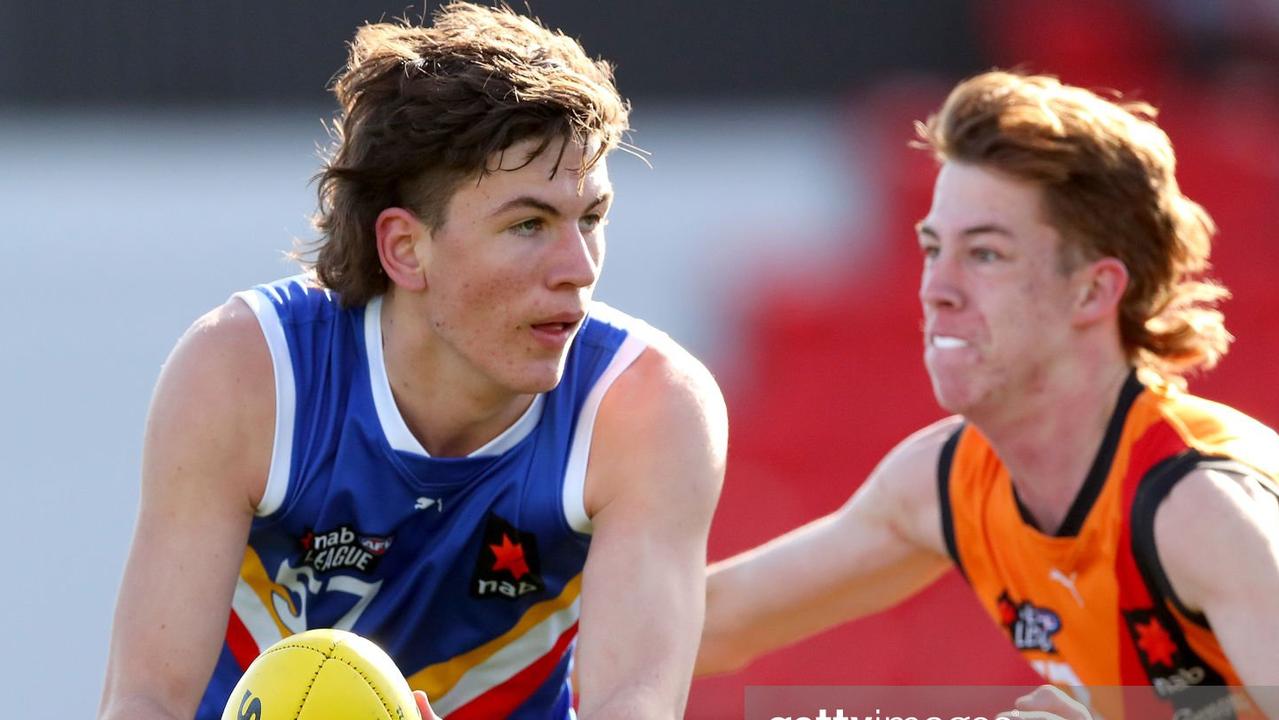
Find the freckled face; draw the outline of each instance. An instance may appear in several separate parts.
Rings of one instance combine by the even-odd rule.
[[[949,411],[971,416],[983,410],[1004,406],[1041,389],[1050,366],[1072,349],[1071,305],[1074,294],[1070,275],[1061,272],[1058,251],[1061,234],[1043,218],[1042,191],[1038,186],[980,166],[949,162],[939,171],[930,213],[917,227],[924,263],[920,292],[925,322],[925,361],[938,402]]]
[[[502,167],[478,181],[464,181],[451,199],[444,224],[421,240],[415,250],[426,269],[426,301],[428,330],[442,351],[502,390],[523,394],[549,391],[561,380],[569,345],[579,328],[599,275],[604,257],[603,224],[613,196],[605,162],[600,160],[583,179],[579,173],[584,147],[569,142],[558,165],[560,141],[553,141],[541,155],[518,167],[540,143],[531,139],[513,145],[492,162],[503,161]]]

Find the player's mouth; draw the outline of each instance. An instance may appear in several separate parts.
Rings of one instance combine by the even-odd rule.
[[[560,349],[569,341],[582,321],[583,315],[578,313],[566,313],[529,324],[536,341],[551,349]]]
[[[942,350],[947,350],[960,349],[970,347],[970,343],[965,339],[953,336],[934,334],[929,334],[929,346],[935,349]]]

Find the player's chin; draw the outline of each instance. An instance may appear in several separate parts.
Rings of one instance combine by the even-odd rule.
[[[964,414],[973,404],[973,390],[969,383],[946,372],[935,372],[930,368],[929,373],[935,399],[938,405],[945,411],[955,414]]]
[[[557,387],[563,378],[565,363],[563,357],[553,359],[528,362],[511,382],[512,389],[519,394],[537,394],[549,392]]]

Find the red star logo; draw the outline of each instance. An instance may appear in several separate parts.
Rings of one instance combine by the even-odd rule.
[[[1006,626],[1010,626],[1016,621],[1016,608],[1010,601],[1005,598],[1001,598],[998,603],[998,608],[1002,625]]]
[[[492,568],[494,572],[504,569],[508,571],[518,580],[530,571],[526,561],[523,548],[520,544],[512,542],[504,532],[501,545],[489,545],[495,557],[495,562]]]
[[[302,548],[306,550],[310,550],[313,542],[314,535],[313,531],[308,530],[308,531],[300,540]]]
[[[1151,664],[1157,664],[1167,667],[1173,667],[1173,656],[1177,649],[1170,636],[1157,619],[1152,617],[1147,624],[1135,624],[1139,637],[1136,643]]]

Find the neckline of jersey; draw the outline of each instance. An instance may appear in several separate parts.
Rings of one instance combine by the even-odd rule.
[[[397,451],[426,458],[433,457],[410,430],[394,399],[386,369],[381,324],[382,296],[377,296],[367,304],[364,314],[364,334],[370,386],[380,426],[391,448]],[[494,457],[509,451],[534,431],[541,418],[545,403],[545,394],[537,394],[525,412],[510,426],[479,448],[464,457],[469,458]]]

